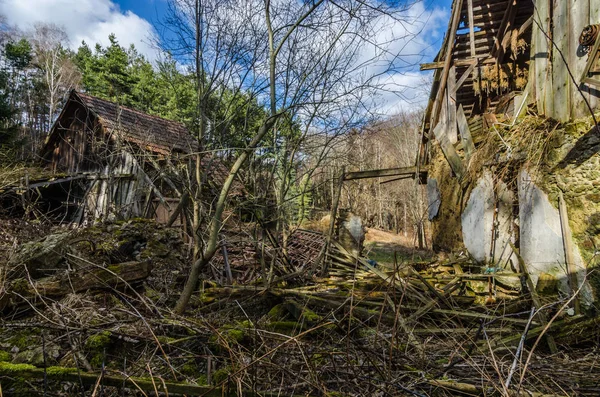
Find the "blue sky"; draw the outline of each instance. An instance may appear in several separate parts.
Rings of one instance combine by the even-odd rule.
[[[167,0],[0,0],[0,14],[4,15],[8,23],[17,27],[23,31],[31,30],[36,22],[51,22],[63,27],[70,40],[70,46],[75,49],[83,40],[92,46],[97,43],[104,45],[108,44],[108,35],[113,32],[123,47],[132,44],[151,61],[156,60],[158,53],[154,44],[158,35],[155,25],[166,12],[168,5]],[[430,62],[439,49],[450,17],[451,0],[424,0],[415,7],[415,12],[422,24],[420,28],[423,33],[408,43],[404,43],[399,50],[410,63]],[[392,112],[407,104],[425,101],[429,85],[427,79],[428,73],[418,72],[418,65],[412,65],[389,77],[391,88],[385,99],[389,105],[387,111]],[[401,33],[405,27],[398,26]]]

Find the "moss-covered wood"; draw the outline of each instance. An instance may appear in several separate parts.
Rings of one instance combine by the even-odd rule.
[[[91,264],[90,267],[73,272],[65,273],[41,280],[30,282],[22,278],[14,280],[8,284],[7,293],[0,297],[0,311],[6,311],[19,306],[35,304],[45,298],[59,298],[74,293],[97,289],[119,289],[148,277],[151,271],[151,265],[147,262],[126,262],[109,266],[105,268]]]

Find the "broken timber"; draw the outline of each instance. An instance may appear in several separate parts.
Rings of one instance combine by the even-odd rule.
[[[406,167],[372,170],[352,172],[346,173],[343,180],[346,181],[369,178],[388,177],[413,177],[418,176],[420,180],[426,180],[428,169],[427,167],[416,167],[412,166],[410,167]]]
[[[468,124],[462,105],[460,105],[457,112],[457,119],[459,131],[463,145],[465,153],[465,158],[467,162],[468,162],[475,151],[475,147],[473,141]]]
[[[438,141],[444,154],[454,173],[460,179],[464,173],[464,167],[461,159],[458,155],[454,147],[450,141],[444,129],[445,126],[444,123],[439,123],[434,129],[434,133],[435,137]]]
[[[71,293],[76,293],[90,290],[107,289],[117,289],[126,287],[132,283],[143,280],[149,276],[151,271],[151,265],[147,262],[138,262],[133,261],[110,265],[106,268],[101,266],[86,267],[73,272],[42,279],[28,283],[21,278],[12,281],[8,286],[7,291],[0,299],[0,311],[16,308],[22,305],[29,307],[43,302],[43,298],[59,299]]]

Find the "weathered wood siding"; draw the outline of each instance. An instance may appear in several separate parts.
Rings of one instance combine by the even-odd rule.
[[[531,66],[530,75],[534,80],[537,106],[540,114],[562,121],[588,116],[589,111],[585,101],[586,99],[595,110],[599,104],[600,88],[580,84],[579,80],[585,67],[588,58],[579,45],[579,37],[584,27],[590,24],[600,23],[600,0],[537,0],[534,18],[532,37]]]
[[[85,201],[85,217],[89,219],[108,219],[112,218],[123,219],[144,216],[144,197],[148,190],[142,175],[143,171],[132,154],[124,150],[111,156],[96,180],[92,182],[86,194]]]

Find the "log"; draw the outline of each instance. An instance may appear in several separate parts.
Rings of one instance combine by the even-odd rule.
[[[26,279],[21,278],[11,281],[6,289],[7,293],[0,298],[0,313],[27,303],[32,304],[40,303],[45,298],[59,299],[71,293],[99,289],[122,289],[130,284],[147,278],[151,272],[151,263],[131,261],[104,267],[95,267],[80,269],[74,272],[65,273],[29,283]]]
[[[87,386],[94,386],[98,381],[100,385],[148,392],[154,395],[155,391],[167,393],[167,395],[178,395],[220,397],[226,394],[226,386],[220,387],[200,386],[178,382],[164,381],[161,377],[145,378],[132,377],[124,375],[109,375],[98,373],[79,372],[77,368],[49,367],[45,369],[26,364],[13,364],[5,362],[0,362],[0,379],[5,377],[10,378],[32,379],[39,380],[47,379],[53,381],[70,382]],[[273,397],[279,395],[276,393],[244,391],[243,396],[251,397],[258,396]]]

